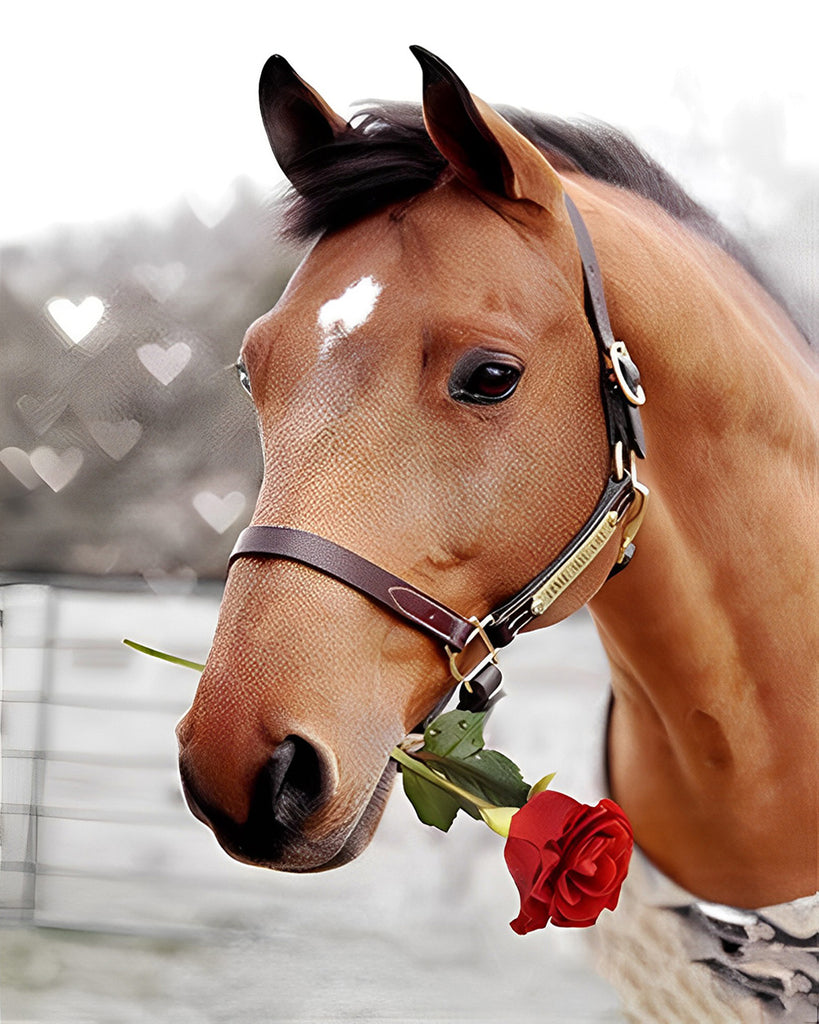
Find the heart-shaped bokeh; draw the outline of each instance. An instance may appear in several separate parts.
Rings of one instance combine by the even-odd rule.
[[[191,348],[186,342],[180,341],[166,348],[153,342],[140,346],[137,350],[138,359],[157,381],[166,386],[172,382],[187,365],[191,357]]]
[[[82,452],[73,446],[59,453],[49,446],[42,446],[35,449],[30,456],[31,466],[40,478],[55,492],[59,492],[73,480],[81,467],[84,460]]]
[[[47,312],[62,334],[72,344],[80,344],[100,322],[105,311],[105,305],[97,296],[89,295],[76,304],[70,299],[57,296],[46,303]]]
[[[238,518],[245,507],[246,500],[242,492],[234,491],[229,493],[222,498],[210,491],[200,491],[193,497],[192,502],[195,509],[204,521],[218,534],[224,533]]]

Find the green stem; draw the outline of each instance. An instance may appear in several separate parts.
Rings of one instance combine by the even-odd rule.
[[[431,783],[480,809],[492,809],[497,806],[454,784],[396,746],[391,753],[391,757],[407,769],[415,773]],[[124,644],[140,652],[161,660],[202,672],[205,665],[169,654],[128,639],[123,639]]]
[[[159,659],[178,665],[202,672],[205,668],[204,664],[183,659],[173,655],[151,648],[128,639],[124,639],[122,643],[140,652]]]
[[[472,804],[477,808],[495,808],[497,805],[482,799],[450,782],[404,751],[395,746],[391,753],[391,757],[402,765],[438,787]]]

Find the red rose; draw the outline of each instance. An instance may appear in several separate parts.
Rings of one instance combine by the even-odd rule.
[[[541,928],[551,920],[554,925],[564,927],[583,927],[593,925],[603,909],[613,910],[617,904],[622,883],[626,875],[633,844],[633,834],[627,818],[619,806],[606,798],[595,807],[583,804],[563,794],[546,790],[537,794],[513,815],[504,852],[506,862],[520,894],[521,910],[511,926],[519,935]]]

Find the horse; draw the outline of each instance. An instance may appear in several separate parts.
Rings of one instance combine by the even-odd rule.
[[[495,686],[493,613],[526,592],[526,614],[508,630],[545,628],[588,604],[612,670],[606,754],[610,792],[631,820],[637,844],[658,870],[698,898],[745,909],[782,903],[816,893],[819,605],[817,503],[819,416],[815,354],[738,244],[660,167],[614,128],[493,107],[474,95],[442,60],[414,46],[423,74],[423,105],[380,104],[345,121],[278,55],[266,63],[260,82],[261,113],[273,152],[294,189],[287,220],[290,236],[314,243],[275,307],[250,326],[241,348],[239,372],[258,413],[265,472],[249,533],[234,552],[210,654],[190,709],[177,728],[186,801],[232,857],[290,873],[324,871],[356,858],[374,834],[397,770],[389,751],[448,698],[455,678]]]

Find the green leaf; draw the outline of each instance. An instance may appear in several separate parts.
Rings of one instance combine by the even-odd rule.
[[[484,749],[483,725],[487,713],[476,713],[456,710],[440,716],[426,728],[424,747],[411,755],[397,747],[391,755],[403,765],[404,788],[420,819],[445,831],[449,828],[458,810],[462,809],[473,818],[481,820],[482,810],[500,807],[522,807],[530,791],[515,763],[497,751]]]
[[[455,785],[496,806],[523,806],[529,794],[529,787],[522,778],[519,767],[499,751],[482,749],[465,758],[441,757],[422,750],[416,756],[433,767]]]
[[[404,791],[414,808],[419,819],[424,823],[444,831],[448,831],[461,805],[458,799],[415,773],[405,769],[402,773]]]
[[[453,794],[457,798],[488,806],[492,806],[469,792],[461,789],[439,774],[433,771],[419,759],[419,754],[410,754],[396,746],[391,752],[390,756],[401,764],[401,766],[419,775],[435,786]]]
[[[484,748],[483,727],[486,712],[477,713],[454,710],[438,717],[426,729],[424,734],[425,750],[443,757],[465,758]]]

